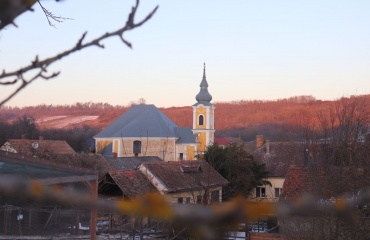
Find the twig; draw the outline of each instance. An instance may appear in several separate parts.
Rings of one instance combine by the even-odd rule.
[[[31,61],[31,64],[18,70],[10,72],[6,72],[4,69],[0,77],[0,85],[5,85],[14,84],[22,80],[22,85],[20,86],[11,94],[0,103],[0,107],[7,102],[13,97],[20,91],[30,84],[30,83],[38,78],[50,79],[58,76],[59,72],[48,77],[42,74],[42,72],[46,72],[48,67],[55,62],[71,54],[86,48],[93,46],[104,48],[104,45],[100,42],[106,39],[111,37],[116,36],[120,38],[124,44],[131,48],[132,48],[132,44],[124,39],[123,35],[125,32],[139,27],[150,19],[154,15],[158,8],[157,5],[144,19],[137,23],[134,23],[135,14],[137,9],[139,5],[139,0],[137,0],[135,5],[132,9],[125,26],[117,30],[112,32],[108,32],[97,38],[87,43],[83,43],[87,32],[83,33],[81,37],[75,45],[75,46],[65,51],[54,56],[40,61],[37,55],[34,61]],[[24,80],[23,75],[28,72],[39,68],[39,72],[33,76],[30,80]],[[4,80],[10,77],[16,77],[16,79],[12,81],[6,81]]]
[[[45,8],[40,2],[41,1],[37,1],[44,13],[50,26],[54,27],[55,29],[55,26],[51,21],[50,19],[55,20],[53,21],[58,22],[60,23],[65,21],[66,20],[74,20],[72,19],[54,15],[54,14]]]

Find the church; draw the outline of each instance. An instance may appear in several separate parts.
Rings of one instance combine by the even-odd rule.
[[[155,156],[165,161],[194,160],[197,155],[201,154],[206,150],[207,146],[212,145],[214,141],[214,116],[215,106],[211,103],[212,97],[208,90],[208,84],[206,78],[205,64],[204,63],[203,76],[200,85],[200,90],[196,97],[196,103],[192,105],[193,111],[193,124],[192,128],[180,128],[154,105],[134,105],[127,111],[94,137],[95,141],[96,152],[106,156],[117,157],[138,157]]]

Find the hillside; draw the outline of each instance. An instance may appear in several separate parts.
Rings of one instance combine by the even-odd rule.
[[[258,134],[264,134],[282,140],[287,139],[287,140],[298,137],[300,129],[303,125],[316,125],[318,120],[317,116],[319,112],[326,112],[341,100],[325,101],[317,100],[311,96],[299,96],[286,99],[281,99],[273,101],[264,101],[260,100],[250,101],[215,102],[216,110],[215,120],[216,136],[232,136],[237,137],[241,135],[248,140],[253,138]],[[85,125],[96,128],[101,129],[108,125],[127,110],[130,106],[114,106],[104,103],[77,103],[73,105],[54,106],[52,105],[42,105],[31,107],[18,108],[4,107],[0,108],[0,120],[10,123],[25,115],[33,117],[39,129],[68,129],[78,127]],[[182,127],[192,125],[192,106],[180,107],[162,108],[161,110],[178,125]],[[370,107],[370,95],[357,96]]]

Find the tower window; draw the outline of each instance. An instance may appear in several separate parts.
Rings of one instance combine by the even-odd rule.
[[[198,124],[200,125],[204,125],[204,116],[203,115],[199,115]]]
[[[135,155],[136,156],[141,153],[141,141],[136,140],[136,141],[133,142],[133,152]]]

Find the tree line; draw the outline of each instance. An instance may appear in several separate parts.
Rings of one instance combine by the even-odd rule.
[[[37,125],[35,119],[31,116],[24,115],[16,120],[10,123],[0,121],[0,140],[13,139],[20,139],[24,137],[28,139],[38,139],[41,137],[46,140],[65,140],[75,151],[79,153],[83,152],[85,153],[94,151],[94,143],[93,136],[97,134],[101,130],[85,125],[68,129],[45,129],[41,130]]]

